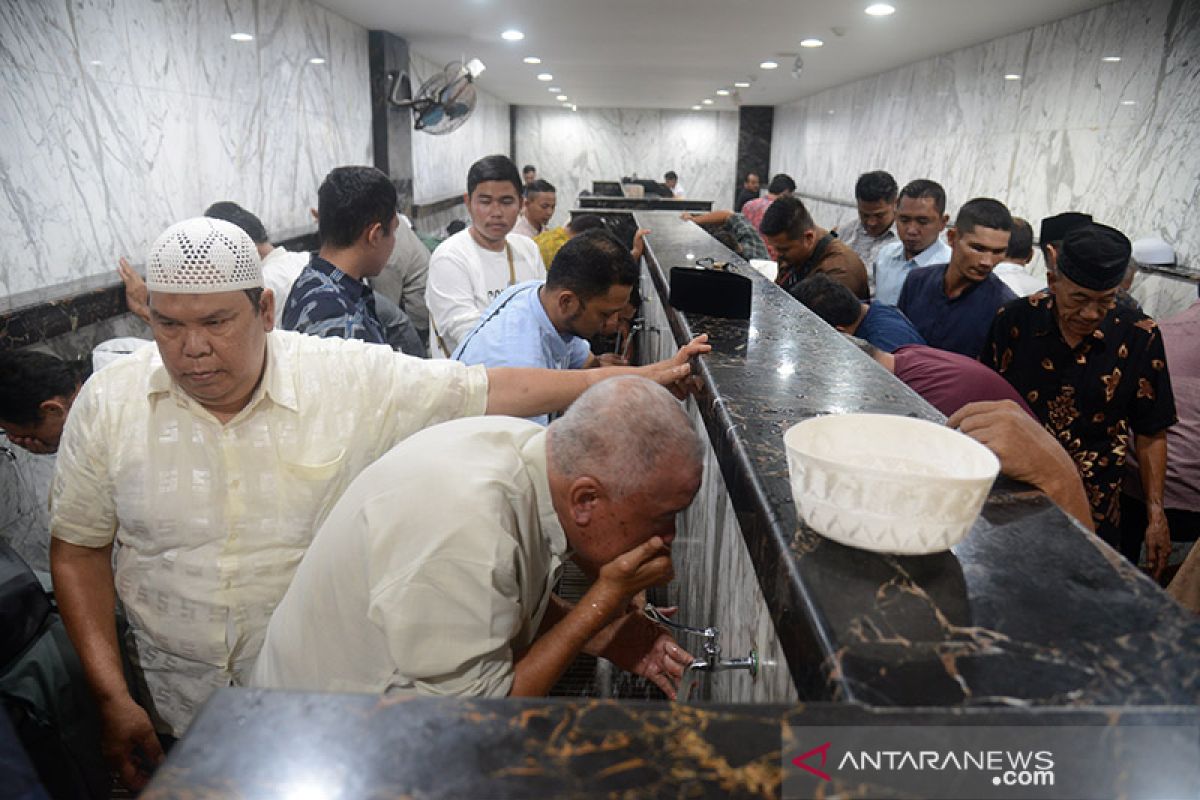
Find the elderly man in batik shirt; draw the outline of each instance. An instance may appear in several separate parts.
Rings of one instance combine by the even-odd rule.
[[[980,359],[999,372],[1018,390],[1043,424],[1072,455],[1087,490],[1097,533],[1114,547],[1119,546],[1120,488],[1131,430],[1143,465],[1141,477],[1148,513],[1146,533],[1151,567],[1157,575],[1165,565],[1171,546],[1163,504],[1167,430],[1177,419],[1162,337],[1153,320],[1138,311],[1116,306],[1116,296],[1130,260],[1131,246],[1126,236],[1108,226],[1089,224],[1066,234],[1057,262],[1057,270],[1049,275],[1049,291],[1013,301],[1000,310],[985,342]]]

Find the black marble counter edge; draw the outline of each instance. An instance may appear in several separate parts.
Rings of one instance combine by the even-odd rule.
[[[772,530],[783,530],[783,523],[760,482],[754,479],[754,460],[737,433],[737,425],[720,397],[707,360],[700,358],[692,362],[704,385],[695,398],[719,464],[763,593],[772,612],[777,634],[787,657],[797,691],[801,698],[828,697],[827,676],[824,669],[798,654],[817,652],[831,655],[836,649],[830,632],[821,622],[821,616],[801,589],[802,579],[796,562],[782,537],[768,534]],[[649,274],[665,303],[669,297],[669,286],[654,248],[654,235],[646,236],[645,255]],[[684,314],[667,305],[666,312],[677,342],[687,342],[703,331],[693,331]],[[744,259],[713,239],[703,254],[752,270]],[[788,600],[781,604],[772,603],[777,587],[787,587]],[[744,509],[754,509],[754,515],[747,514]],[[638,227],[651,226],[639,220]]]
[[[648,270],[666,303],[666,262],[685,263],[685,254],[729,259],[755,281],[756,324],[774,327],[744,351],[746,359],[772,356],[803,344],[810,366],[800,399],[794,379],[756,381],[730,337],[753,335],[753,324],[699,316],[697,322],[718,333],[719,351],[696,366],[707,386],[697,399],[766,602],[800,698],[867,702],[878,705],[1039,704],[1045,705],[1194,703],[1200,696],[1200,621],[1177,606],[1150,580],[1081,528],[1039,493],[1005,478],[998,479],[970,536],[951,552],[914,558],[877,555],[829,542],[795,519],[779,437],[790,423],[837,406],[941,420],[941,416],[900,382],[868,362],[850,364],[857,354],[781,291],[701,231],[661,211],[636,214],[639,226],[655,230],[648,238]],[[848,384],[816,379],[821,366],[819,341],[855,379]],[[687,314],[665,308],[677,342],[687,341],[694,331]],[[1013,547],[1037,549],[1036,559],[1013,559]],[[713,370],[740,382],[731,388],[713,380]]]
[[[554,698],[383,698],[367,695],[276,692],[222,688],[204,707],[193,725],[158,770],[142,798],[312,796],[317,788],[336,796],[493,797],[625,796],[714,798],[779,797],[785,775],[783,757],[807,748],[805,728],[827,732],[838,726],[972,726],[1103,728],[1114,754],[1152,725],[1169,744],[1171,760],[1159,759],[1155,768],[1179,781],[1186,772],[1174,760],[1194,741],[1200,722],[1197,708],[983,709],[871,709],[853,704],[764,705],[683,705],[660,702]],[[901,796],[872,790],[870,796]]]
[[[128,312],[123,287],[114,267],[111,271],[47,287],[11,295],[0,308],[0,350],[19,349]],[[273,244],[295,251],[313,250],[317,247],[315,223],[279,231],[274,238]]]

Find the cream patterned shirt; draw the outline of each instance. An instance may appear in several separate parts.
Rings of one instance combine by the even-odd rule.
[[[247,407],[223,426],[170,380],[155,347],[147,347],[94,375],[84,386],[67,420],[51,492],[51,535],[69,543],[100,549],[115,540],[115,584],[131,625],[130,653],[143,677],[158,730],[180,736],[206,697],[219,687],[242,683],[257,654],[269,619],[322,520],[358,473],[409,434],[442,421],[485,412],[487,372],[454,362],[429,362],[354,340],[314,338],[293,332],[273,331],[268,336],[266,374]]]
[[[567,539],[552,505],[546,466],[546,429],[524,420],[491,417],[456,421],[415,434],[362,472],[339,501],[316,536],[270,625],[251,683],[256,686],[291,689],[432,695],[506,696],[513,680],[513,655],[533,643],[567,550]]]

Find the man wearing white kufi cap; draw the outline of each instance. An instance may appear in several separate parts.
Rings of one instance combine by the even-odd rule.
[[[172,225],[153,245],[146,264],[151,324],[157,348],[147,347],[95,375],[80,392],[64,431],[52,490],[51,565],[61,610],[105,719],[105,749],[126,785],[141,786],[161,753],[155,732],[178,737],[213,690],[243,681],[261,645],[267,622],[320,522],[351,480],[366,466],[411,433],[441,421],[485,413],[529,416],[563,408],[595,381],[630,369],[575,371],[482,369],[451,361],[424,361],[356,340],[326,339],[273,329],[274,297],[263,290],[258,255],[246,232],[221,220],[198,218]],[[128,644],[145,710],[132,699],[123,677],[114,622],[114,598],[120,597],[130,622]],[[709,348],[694,341],[672,359],[635,370],[660,383],[673,384],[688,375],[687,359]]]

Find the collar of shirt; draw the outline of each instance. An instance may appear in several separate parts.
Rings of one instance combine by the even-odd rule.
[[[557,513],[553,506],[548,476],[546,444],[547,444],[547,431],[542,431],[529,439],[522,448],[522,459],[526,464],[535,490],[538,514],[542,531],[554,555],[564,561],[571,556],[571,550]]]
[[[333,264],[314,253],[311,260],[310,265],[313,269],[325,275],[338,284],[340,289],[346,293],[352,301],[356,303],[365,297],[369,299],[373,298],[373,291],[364,281],[354,278],[343,272]]]
[[[273,402],[294,412],[299,411],[296,389],[296,377],[284,355],[286,349],[283,338],[289,334],[279,331],[271,331],[266,338],[266,362],[263,376],[246,406],[231,422],[237,419],[252,409],[265,398],[270,398]],[[204,409],[201,405],[172,380],[161,360],[155,346],[155,363],[147,382],[147,395],[152,401],[156,395],[169,394],[181,408]]]
[[[851,236],[844,237],[839,234],[839,238],[860,238],[875,242],[889,242],[897,238],[893,227],[889,227],[885,232],[877,236],[870,235],[860,220],[855,220],[850,232]],[[934,248],[927,248],[926,252]]]

